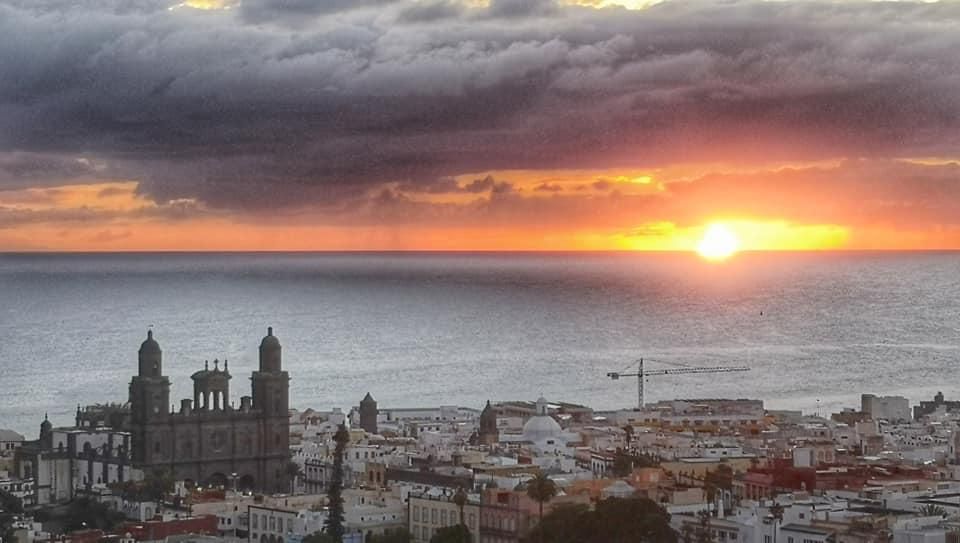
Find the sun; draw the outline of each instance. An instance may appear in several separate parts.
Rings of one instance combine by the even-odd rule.
[[[717,261],[726,259],[736,253],[740,244],[738,237],[731,229],[722,224],[715,223],[708,226],[696,249],[700,256],[708,260]]]

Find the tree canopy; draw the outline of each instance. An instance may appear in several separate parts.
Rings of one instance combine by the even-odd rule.
[[[12,540],[13,533],[12,528],[15,517],[23,513],[22,501],[15,496],[5,491],[0,490],[0,537],[4,541]]]
[[[108,531],[114,529],[125,520],[124,514],[112,508],[106,504],[93,499],[84,497],[76,499],[69,504],[65,521],[66,528],[70,530],[97,529]]]
[[[598,502],[595,508],[591,509],[583,505],[560,505],[544,516],[540,526],[543,530],[543,540],[552,543],[677,543],[677,535],[669,525],[670,515],[655,502],[647,498],[611,498]],[[534,528],[524,539],[524,543],[532,543],[539,540],[538,529]]]
[[[468,528],[461,524],[440,528],[430,540],[430,543],[472,543],[472,536]]]
[[[390,530],[383,534],[373,534],[368,536],[365,543],[410,543],[413,539],[412,535],[405,528],[394,530]]]
[[[333,537],[333,542],[341,543],[344,533],[344,503],[342,495],[344,480],[344,470],[343,466],[346,448],[349,441],[349,432],[344,424],[340,424],[333,438],[335,443],[333,466],[328,494],[329,515],[325,524],[326,533]]]

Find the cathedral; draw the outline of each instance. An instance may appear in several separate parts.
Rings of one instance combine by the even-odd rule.
[[[262,492],[284,492],[289,490],[287,467],[289,460],[289,375],[282,369],[281,344],[269,327],[259,347],[259,368],[252,372],[252,395],[241,397],[239,407],[230,403],[229,387],[231,378],[227,361],[217,362],[193,374],[193,398],[181,400],[179,411],[170,409],[170,380],[162,373],[162,350],[150,331],[140,348],[138,374],[132,378],[129,389],[130,414],[126,425],[131,437],[132,464],[146,471],[158,468],[170,470],[175,479]]]

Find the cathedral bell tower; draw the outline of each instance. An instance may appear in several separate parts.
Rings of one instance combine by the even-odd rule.
[[[260,411],[262,417],[270,420],[271,424],[287,425],[290,404],[288,396],[290,385],[290,376],[282,369],[280,340],[274,335],[272,327],[267,329],[267,334],[260,343],[260,370],[253,372],[253,408]],[[288,445],[284,443],[277,443],[277,449],[286,452]]]
[[[282,492],[289,488],[289,480],[285,468],[289,458],[289,374],[282,369],[281,344],[270,327],[259,345],[259,369],[252,374],[252,400],[254,412],[258,412],[262,448],[261,452],[264,462],[259,480],[263,481],[262,487],[274,492]]]
[[[129,386],[129,399],[131,414],[132,451],[135,461],[148,461],[156,450],[147,440],[149,426],[166,420],[169,414],[170,380],[162,374],[162,352],[158,343],[153,337],[153,331],[147,331],[147,338],[142,344],[138,353],[138,375],[134,376]]]

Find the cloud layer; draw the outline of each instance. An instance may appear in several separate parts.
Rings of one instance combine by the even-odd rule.
[[[0,0],[0,191],[86,180],[127,179],[139,181],[140,194],[159,203],[188,200],[209,209],[253,213],[309,208],[350,223],[377,212],[381,220],[396,220],[415,207],[417,216],[451,216],[450,206],[409,200],[419,194],[491,194],[480,206],[520,205],[511,220],[562,221],[565,212],[602,217],[597,190],[578,194],[545,180],[538,184],[539,199],[508,191],[510,179],[483,179],[490,171],[624,168],[653,169],[676,164],[711,163],[746,165],[853,158],[884,165],[894,157],[956,157],[960,150],[960,4],[893,2],[668,2],[641,10],[578,6],[547,0],[493,0],[486,5],[448,0],[261,0],[174,3],[155,0]],[[758,200],[740,198],[739,212],[765,215],[776,209],[774,180],[719,176],[669,188],[672,197],[631,196],[619,204],[652,221],[671,210],[669,220],[681,222],[702,218],[701,200],[718,201],[710,186],[735,185]],[[888,208],[862,220],[881,221],[912,214],[908,201],[942,189],[954,197],[956,170],[935,170],[942,188],[914,189],[910,169],[897,179],[860,165],[857,179],[791,180],[796,192],[845,201],[848,191],[884,191]],[[823,205],[808,201],[807,216],[822,214]],[[453,179],[476,173],[477,186]],[[923,220],[955,220],[940,212]],[[189,4],[229,9],[194,10]]]

